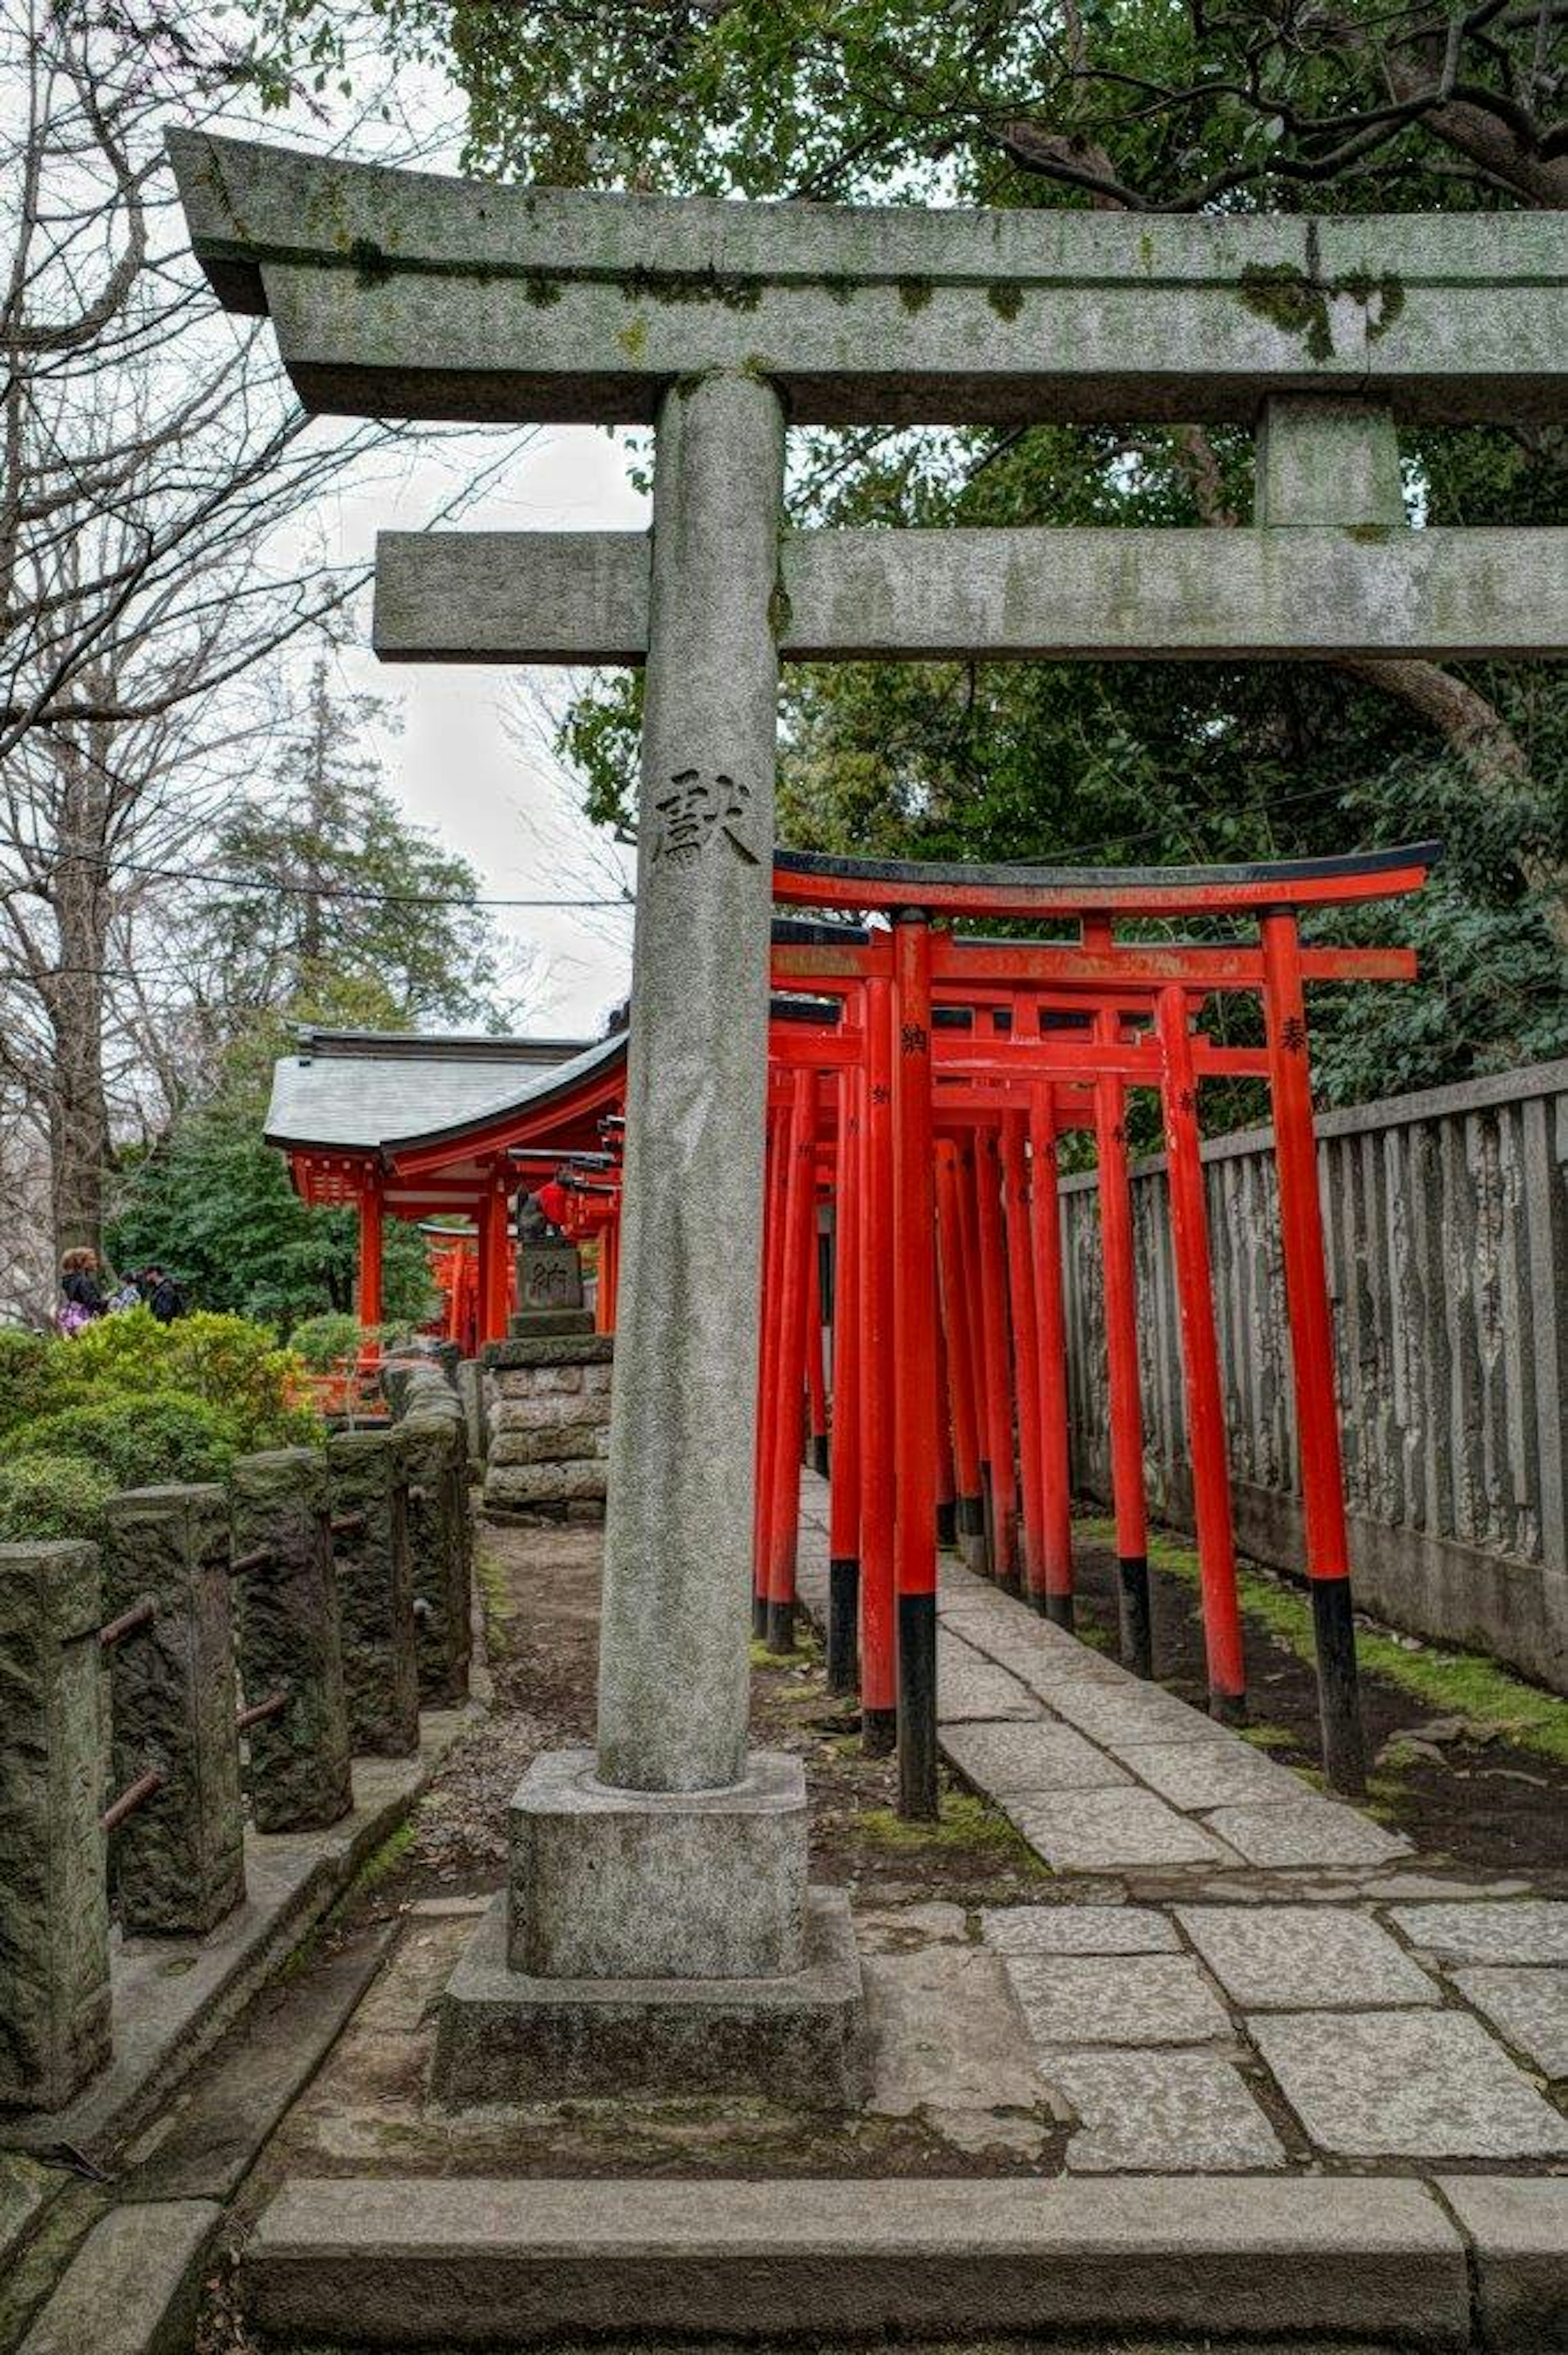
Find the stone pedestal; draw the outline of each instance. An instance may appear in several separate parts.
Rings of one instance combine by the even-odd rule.
[[[806,1886],[807,1806],[801,1762],[778,1753],[752,1753],[744,1782],[727,1790],[675,1794],[623,1791],[598,1782],[591,1751],[545,1753],[531,1766],[512,1804],[510,1883],[482,1923],[442,1997],[434,2071],[435,2094],[451,2106],[603,2096],[739,2092],[817,2106],[853,2106],[864,2094],[865,2055],[861,1970],[846,1898]]]
[[[482,1358],[487,1442],[483,1508],[497,1517],[535,1521],[603,1520],[607,1484],[613,1339],[592,1332],[548,1332],[489,1345]],[[579,1312],[540,1312],[552,1322]]]

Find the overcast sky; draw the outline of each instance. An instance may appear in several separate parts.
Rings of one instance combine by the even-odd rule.
[[[380,743],[386,779],[412,819],[434,827],[477,868],[486,899],[577,899],[613,895],[616,875],[630,876],[630,858],[588,826],[575,805],[571,783],[548,754],[551,721],[569,692],[571,674],[461,665],[383,666],[368,652],[368,599],[356,615],[366,650],[344,665],[354,685],[392,700],[400,722]],[[489,496],[463,517],[462,529],[643,528],[647,505],[627,484],[624,448],[601,430],[564,426],[519,434],[519,454],[503,496]],[[498,911],[503,929],[538,948],[544,980],[526,1027],[565,1035],[597,1036],[605,1012],[627,991],[631,929],[630,911]],[[346,498],[322,522],[341,560],[368,559],[377,528],[418,529],[427,523],[450,487],[444,470],[417,463],[397,494]]]
[[[344,665],[352,686],[390,699],[401,722],[381,740],[385,778],[412,819],[435,828],[478,869],[486,899],[604,897],[631,875],[631,858],[588,826],[577,806],[570,781],[547,753],[552,722],[570,693],[570,673],[469,666],[383,666],[369,653],[369,595],[355,616],[366,652]],[[467,509],[460,529],[645,529],[648,502],[628,485],[626,439],[591,427],[519,428],[517,457],[501,485]],[[511,935],[537,947],[545,978],[525,1020],[530,1031],[593,1037],[629,986],[631,917],[630,911],[498,911],[496,920]],[[239,121],[220,127],[276,143],[332,146],[367,160],[405,160],[417,144],[420,168],[455,171],[462,108],[455,91],[429,69],[399,69],[392,81],[397,121],[381,124],[369,111],[351,128],[292,109],[260,124]],[[461,442],[439,464],[414,459],[401,485],[342,497],[316,519],[330,559],[345,565],[369,562],[377,529],[422,529],[450,496]],[[474,436],[475,472],[493,464],[496,436]],[[309,430],[331,433],[334,421],[322,421]]]

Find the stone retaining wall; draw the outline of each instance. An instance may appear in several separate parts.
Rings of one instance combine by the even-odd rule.
[[[1323,1115],[1317,1126],[1357,1597],[1397,1624],[1442,1640],[1485,1648],[1558,1689],[1568,1690],[1568,1061]],[[1271,1134],[1257,1130],[1217,1139],[1204,1147],[1215,1296],[1239,1541],[1255,1558],[1285,1568],[1302,1564],[1302,1529]],[[1162,1518],[1191,1527],[1192,1509],[1164,1159],[1139,1164],[1133,1185],[1147,1489]],[[1108,1495],[1103,1299],[1095,1177],[1061,1182],[1075,1476],[1090,1493]]]
[[[604,1516],[609,1447],[613,1338],[605,1335],[587,1334],[514,1338],[487,1346],[482,1359],[488,1445],[483,1497],[485,1510],[531,1518],[600,1521]]]

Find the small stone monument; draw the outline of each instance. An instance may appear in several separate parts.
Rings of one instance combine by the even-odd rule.
[[[516,1256],[516,1310],[511,1320],[512,1334],[519,1340],[592,1331],[593,1316],[585,1305],[579,1250],[552,1227],[535,1197],[525,1197],[519,1211],[519,1245]]]

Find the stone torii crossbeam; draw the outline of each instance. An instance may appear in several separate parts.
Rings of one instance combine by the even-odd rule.
[[[826,2021],[822,2083],[850,2093],[858,1974],[842,1902],[805,1899],[805,1800],[798,1761],[747,1755],[747,1634],[777,690],[780,657],[1551,653],[1568,651],[1567,535],[1531,531],[1409,531],[1400,490],[1397,423],[1563,418],[1568,340],[1562,229],[1553,216],[1150,219],[1063,212],[937,212],[628,197],[471,184],[184,133],[170,142],[195,249],[228,308],[270,317],[289,375],[310,410],[412,419],[657,423],[652,536],[392,538],[379,570],[376,643],[397,658],[646,662],[622,1296],[610,1467],[597,1753],[541,1762],[515,1805],[515,1891],[505,1953],[485,1948],[466,2001],[535,2086],[606,2082],[634,2051],[641,2083],[678,2080],[724,2049],[738,2082],[764,2084],[801,2023]],[[1257,523],[1247,532],[780,533],[786,418],[802,424],[1170,420],[1245,423],[1259,432]]]

